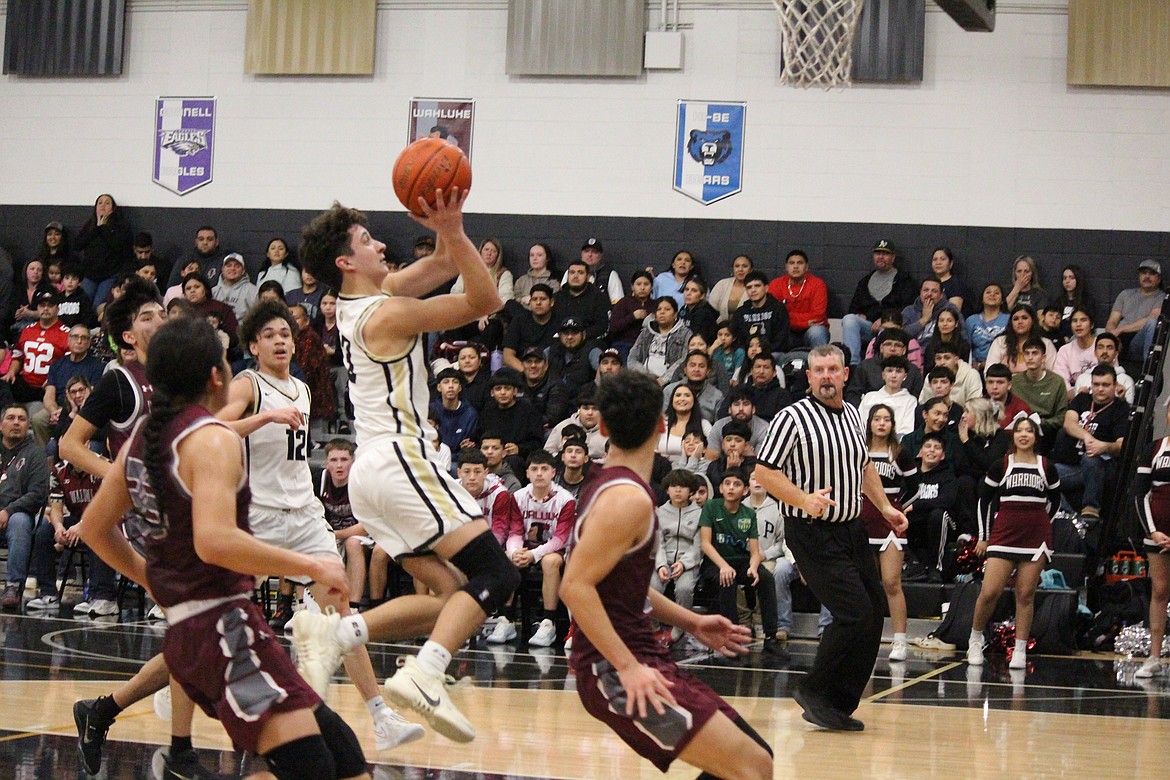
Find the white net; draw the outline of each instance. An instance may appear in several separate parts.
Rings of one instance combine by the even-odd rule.
[[[819,86],[827,89],[851,84],[852,47],[857,25],[865,0],[772,0],[780,18],[783,66],[780,83],[804,87]]]

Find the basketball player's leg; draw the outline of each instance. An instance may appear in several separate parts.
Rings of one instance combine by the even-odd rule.
[[[716,712],[696,733],[678,755],[680,759],[704,772],[700,777],[709,776],[726,780],[767,780],[773,777],[773,757],[763,745],[742,729],[723,712]]]
[[[101,767],[102,751],[107,734],[115,719],[125,708],[154,694],[167,686],[170,676],[163,655],[159,653],[147,661],[135,675],[117,688],[110,695],[75,702],[73,710],[75,722],[78,732],[78,750],[80,760],[90,774],[97,774]]]

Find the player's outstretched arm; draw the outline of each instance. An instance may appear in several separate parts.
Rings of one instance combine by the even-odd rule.
[[[98,492],[84,513],[80,525],[82,539],[100,559],[131,580],[141,585],[146,586],[145,560],[132,548],[119,527],[120,520],[133,506],[125,478],[125,446],[102,480]]]
[[[746,627],[733,623],[721,615],[700,615],[675,603],[652,588],[648,590],[648,598],[651,605],[651,616],[656,620],[685,630],[705,645],[728,657],[749,652],[746,643],[751,641],[751,631]]]

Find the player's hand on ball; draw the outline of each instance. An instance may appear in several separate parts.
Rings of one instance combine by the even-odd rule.
[[[446,193],[436,190],[434,208],[422,197],[418,198],[418,213],[412,210],[409,214],[414,220],[438,233],[455,228],[459,228],[462,224],[462,210],[469,191],[461,190],[457,187],[451,187]]]
[[[623,687],[627,694],[626,715],[644,719],[647,714],[647,701],[652,706],[655,712],[661,715],[665,710],[663,702],[675,705],[676,703],[669,689],[674,685],[655,669],[643,664],[636,664],[618,673]]]
[[[746,643],[751,641],[751,631],[746,627],[733,623],[721,615],[704,615],[697,618],[696,624],[691,632],[698,641],[715,651],[725,656],[730,657],[747,653],[748,649]]]

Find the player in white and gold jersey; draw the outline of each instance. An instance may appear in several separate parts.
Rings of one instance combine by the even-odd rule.
[[[433,208],[420,199],[418,223],[436,232],[435,253],[391,274],[385,263],[385,245],[371,236],[365,214],[336,204],[304,228],[300,256],[305,268],[325,285],[340,289],[337,313],[340,346],[348,375],[358,448],[348,487],[354,514],[375,541],[439,596],[404,595],[366,613],[342,618],[299,613],[292,623],[298,646],[306,651],[297,666],[313,687],[324,687],[341,656],[372,638],[389,639],[431,632],[427,643],[384,686],[392,702],[420,711],[443,736],[465,742],[475,738],[474,726],[450,703],[443,678],[452,654],[511,596],[520,578],[483,519],[479,505],[447,471],[430,459],[432,431],[427,419],[428,391],[421,333],[452,329],[489,315],[503,306],[493,279],[463,228],[464,193],[454,190]],[[466,292],[419,298],[459,274],[464,280]],[[444,561],[450,562],[466,576],[468,582],[459,589]]]

